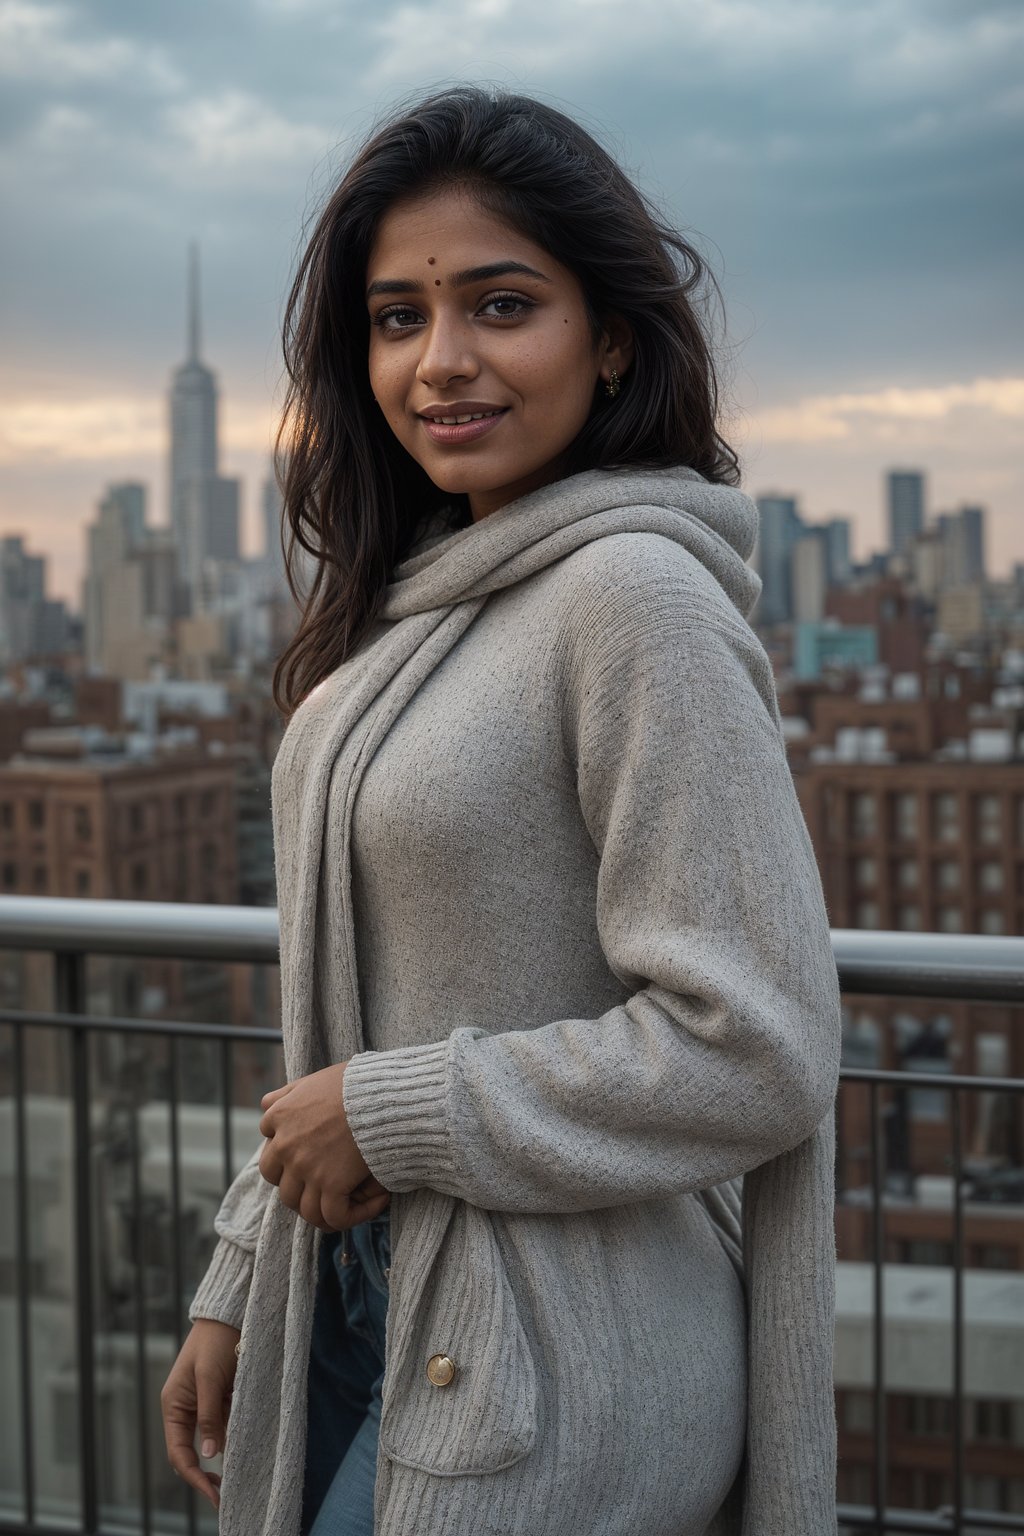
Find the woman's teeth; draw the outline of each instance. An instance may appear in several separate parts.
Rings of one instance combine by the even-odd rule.
[[[489,411],[475,414],[446,417],[431,417],[430,419],[436,423],[449,425],[462,424],[500,414],[500,411]]]

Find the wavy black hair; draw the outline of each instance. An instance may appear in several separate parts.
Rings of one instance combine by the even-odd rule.
[[[573,272],[579,281],[596,341],[603,317],[613,311],[628,320],[636,343],[633,363],[616,398],[597,388],[590,415],[565,455],[566,475],[594,467],[690,465],[714,483],[739,483],[738,457],[718,432],[718,384],[711,346],[707,299],[721,292],[700,252],[661,218],[607,151],[587,131],[558,109],[525,96],[460,84],[404,105],[373,131],[326,200],[304,252],[285,308],[283,339],[288,384],[274,458],[284,504],[282,539],[289,584],[302,613],[297,629],[276,664],[273,681],[274,699],[284,715],[355,650],[371,627],[393,571],[433,515],[443,510],[454,527],[469,523],[468,500],[439,490],[395,438],[372,396],[368,374],[369,319],[364,294],[368,259],[381,219],[399,201],[447,188],[466,188],[485,210],[502,218]],[[308,590],[302,591],[302,566],[309,571]]]

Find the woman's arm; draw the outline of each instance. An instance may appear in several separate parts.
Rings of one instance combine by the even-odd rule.
[[[750,1170],[808,1138],[832,1107],[837,1085],[840,1045],[839,993],[820,879],[786,759],[770,667],[763,649],[707,573],[679,548],[653,535],[624,569],[613,566],[564,641],[566,748],[576,766],[580,807],[599,857],[597,922],[607,963],[634,994],[597,1018],[560,1019],[540,1028],[499,1033],[462,1026],[438,1044],[355,1055],[346,1067],[343,1102],[352,1131],[372,1174],[391,1191],[429,1186],[489,1209],[564,1213],[707,1187]]]

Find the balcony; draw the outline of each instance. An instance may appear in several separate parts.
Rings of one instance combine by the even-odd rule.
[[[277,916],[273,910],[0,897],[0,955],[35,953],[52,976],[52,1009],[0,1008],[0,1349],[0,1534],[213,1533],[216,1517],[171,1476],[164,1456],[158,1393],[187,1325],[187,1305],[212,1243],[212,1217],[224,1187],[258,1141],[259,1095],[281,1081],[280,1035],[270,1026],[193,1022],[96,1012],[88,968],[100,956],[273,967],[277,961]],[[1024,1532],[1024,1277],[1012,1256],[998,1268],[969,1263],[970,1252],[999,1253],[999,1233],[1024,1223],[1024,1171],[1020,1154],[1024,1077],[936,1070],[936,1060],[922,1058],[920,1072],[844,1064],[837,1117],[839,1255],[836,1378],[840,1399],[840,1475],[863,1485],[841,1504],[841,1532]],[[991,1006],[1024,1004],[1024,939],[834,931],[833,945],[845,998],[967,999]],[[907,1125],[925,1133],[939,1172],[916,1173],[904,1154]],[[892,1262],[895,1228],[917,1234],[915,1262]],[[977,1508],[976,1492],[998,1486],[1004,1507]],[[1015,1153],[995,1161],[985,1153],[1001,1137]],[[1006,1508],[1005,1488],[1020,1484],[1021,1508]],[[909,1461],[894,1465],[897,1438]],[[1015,1457],[1016,1479],[999,1470]]]

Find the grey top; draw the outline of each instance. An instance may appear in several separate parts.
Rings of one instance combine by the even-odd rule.
[[[839,991],[820,879],[787,764],[770,663],[746,619],[760,586],[748,565],[758,514],[748,496],[684,469],[589,471],[527,495],[466,529],[434,531],[396,571],[378,622],[360,650],[308,696],[288,724],[272,775],[287,1076],[345,1059],[344,1108],[371,1171],[390,1191],[393,1253],[375,1526],[378,1536],[546,1535],[819,1536],[835,1529],[833,1122],[840,1049]],[[220,1241],[191,1311],[244,1329],[224,1462],[221,1531],[297,1536],[305,1440],[305,1384],[319,1237],[260,1177],[255,1156],[231,1186],[216,1220]],[[746,1453],[731,1488],[716,1485],[714,1361],[735,1376],[735,1294],[746,1318]],[[424,1370],[433,1353],[450,1353],[459,1367],[454,1383],[433,1387]]]

